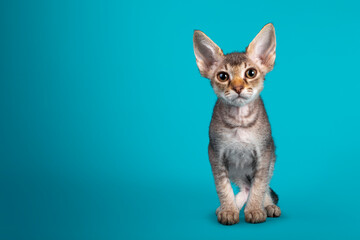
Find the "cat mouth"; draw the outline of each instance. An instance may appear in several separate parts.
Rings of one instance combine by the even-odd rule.
[[[244,97],[240,95],[239,95],[234,99],[248,99]]]

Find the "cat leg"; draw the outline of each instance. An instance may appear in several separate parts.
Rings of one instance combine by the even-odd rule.
[[[276,196],[276,198],[277,198],[277,195],[273,191],[272,189],[268,189],[268,190],[266,193],[264,201],[264,206],[268,217],[278,217],[281,215],[281,211],[279,207],[276,205],[277,201],[277,199],[276,199],[274,201],[274,196],[272,196],[272,194]]]
[[[254,178],[252,180],[249,197],[245,210],[244,210],[246,222],[253,223],[260,223],[266,221],[267,213],[264,208],[264,201],[266,193],[269,187],[269,173],[271,160],[275,158],[273,151],[268,150],[263,153],[258,155]]]
[[[216,188],[217,193],[220,201],[220,207],[216,211],[217,218],[220,223],[226,225],[230,225],[235,224],[239,222],[239,211],[236,205],[234,193],[230,183],[230,180],[228,176],[228,172],[223,161],[214,151],[209,144],[209,157],[214,177]]]

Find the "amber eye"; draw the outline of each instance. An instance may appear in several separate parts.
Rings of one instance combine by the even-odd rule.
[[[225,72],[219,72],[217,76],[218,80],[224,82],[228,80],[229,79],[229,75]]]
[[[257,73],[256,69],[252,68],[251,68],[247,70],[245,74],[247,78],[254,78],[257,74]]]

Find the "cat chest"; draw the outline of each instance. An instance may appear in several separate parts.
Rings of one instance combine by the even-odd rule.
[[[226,132],[224,132],[223,138],[222,140],[224,144],[223,145],[228,151],[233,152],[252,152],[255,150],[257,143],[257,134],[252,131],[234,128]]]
[[[227,163],[229,174],[231,179],[240,179],[244,180],[253,174],[254,169],[256,161],[256,138],[250,133],[243,131],[233,131],[226,135],[227,139],[225,140],[226,144],[224,150],[224,156]]]

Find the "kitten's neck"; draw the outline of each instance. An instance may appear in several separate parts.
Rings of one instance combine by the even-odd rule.
[[[256,98],[256,99],[249,103],[243,106],[235,106],[228,103],[223,100],[219,99],[218,100],[220,115],[223,122],[231,127],[249,127],[253,125],[256,121],[258,117],[260,109],[259,105],[260,106],[262,106],[262,100],[260,96]]]

